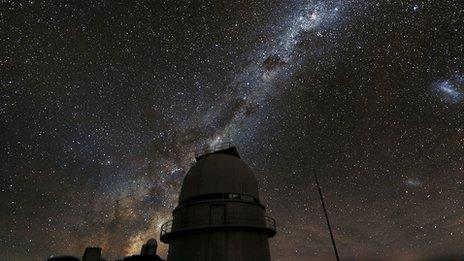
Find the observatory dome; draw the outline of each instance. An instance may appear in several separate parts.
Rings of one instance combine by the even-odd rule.
[[[251,169],[239,156],[226,153],[216,152],[201,157],[196,159],[198,160],[191,168],[184,179],[179,199],[179,203],[183,202],[187,199],[203,195],[214,194],[240,194],[252,196],[259,201],[258,187],[256,179]]]
[[[157,241],[154,239],[152,238],[148,240],[146,244],[146,245],[151,246],[157,246]]]

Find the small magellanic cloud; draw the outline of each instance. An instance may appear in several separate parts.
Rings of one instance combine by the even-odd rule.
[[[410,177],[405,180],[405,184],[411,187],[419,187],[422,183],[421,179],[418,177]]]

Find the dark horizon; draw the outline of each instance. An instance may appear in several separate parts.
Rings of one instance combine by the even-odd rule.
[[[258,180],[260,195],[269,215],[277,220],[278,234],[269,241],[272,261],[333,259],[333,249],[311,170],[317,170],[340,259],[421,260],[462,257],[464,233],[464,54],[463,1],[286,0],[278,1],[137,1],[132,2],[98,1],[87,2],[3,1],[0,13],[2,24],[0,85],[1,163],[0,260],[42,260],[51,255],[69,254],[80,257],[86,246],[98,245],[112,258],[138,253],[142,244],[149,238],[159,239],[161,225],[170,219],[172,210],[177,206],[180,183],[195,160],[195,151],[232,141]],[[159,243],[158,252],[165,259],[168,245]]]

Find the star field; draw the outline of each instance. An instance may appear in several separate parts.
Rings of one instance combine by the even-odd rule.
[[[270,242],[272,260],[330,260],[334,256],[312,173],[313,168],[318,173],[341,259],[365,260],[458,259],[464,256],[464,63],[464,4],[457,0],[433,1],[316,0],[312,1],[139,1],[128,2],[102,1],[2,1],[0,11],[1,30],[0,119],[1,124],[0,177],[0,260],[43,260],[50,255],[69,254],[81,256],[86,246],[101,245],[105,257],[113,259],[138,252],[142,244],[151,237],[158,239],[160,226],[171,218],[183,177],[193,162],[195,153],[232,140],[242,157],[253,169],[260,185],[260,196],[270,215],[277,220],[278,234]],[[159,243],[160,256],[166,256],[168,246]]]

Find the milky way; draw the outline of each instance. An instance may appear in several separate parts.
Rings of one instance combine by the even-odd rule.
[[[319,1],[317,2],[302,3],[293,7],[295,9],[288,18],[284,20],[282,32],[271,32],[270,41],[260,44],[257,49],[251,51],[251,55],[247,58],[250,62],[240,71],[236,72],[228,86],[232,91],[220,98],[220,102],[212,110],[201,113],[205,117],[195,118],[189,123],[190,127],[187,132],[193,129],[199,130],[213,129],[211,136],[203,140],[185,140],[179,144],[179,154],[183,151],[199,153],[204,150],[209,151],[225,143],[233,142],[240,130],[240,125],[254,114],[258,114],[262,104],[267,102],[268,98],[278,96],[283,90],[279,89],[279,84],[292,77],[293,73],[297,70],[306,57],[305,50],[300,46],[307,42],[311,42],[313,37],[317,37],[316,30],[325,30],[335,23],[341,8],[339,4],[332,4]],[[169,176],[178,171],[186,171],[194,157],[186,157],[180,162],[171,158],[162,160],[173,163],[167,165],[163,174]],[[175,205],[176,196],[165,199],[171,207]],[[218,124],[211,126],[211,122],[218,122]],[[176,193],[162,192],[167,195]],[[170,216],[162,218],[164,222]],[[188,133],[183,133],[179,135],[188,135]],[[217,107],[222,108],[217,111]],[[167,181],[161,179],[163,183]]]
[[[299,7],[297,4],[291,16],[283,23],[283,32],[276,32],[275,35],[271,35],[269,42],[264,42],[248,59],[252,62],[245,66],[244,70],[233,77],[233,81],[230,85],[234,91],[231,95],[224,97],[222,104],[232,108],[227,111],[221,111],[217,112],[216,117],[229,117],[224,124],[207,143],[213,145],[224,141],[233,137],[240,123],[253,113],[257,112],[262,104],[271,96],[279,95],[280,90],[278,84],[283,82],[291,77],[302,61],[306,57],[305,50],[299,46],[313,40],[308,34],[312,33],[314,37],[314,31],[323,29],[330,26],[337,18],[340,8],[338,4],[330,4],[320,1],[316,2],[303,3]],[[206,124],[211,121],[211,117],[207,117],[201,122]],[[210,113],[205,114],[210,116]]]
[[[396,260],[454,258],[462,257],[464,213],[463,117],[464,99],[462,1],[320,1],[211,1],[202,3],[145,1],[118,3],[111,1],[69,3],[32,1],[26,2],[5,1],[0,16],[3,25],[0,63],[2,142],[0,236],[0,260],[41,260],[52,254],[69,254],[80,256],[87,245],[102,246],[105,257],[116,258],[138,252],[142,243],[152,237],[158,239],[160,226],[171,218],[182,180],[197,154],[231,142],[237,146],[243,158],[252,168],[259,182],[261,199],[278,225],[278,235],[270,241],[273,260],[327,260],[334,257],[310,171],[318,170],[341,259],[383,259]],[[167,245],[159,244],[160,255],[166,256]]]

